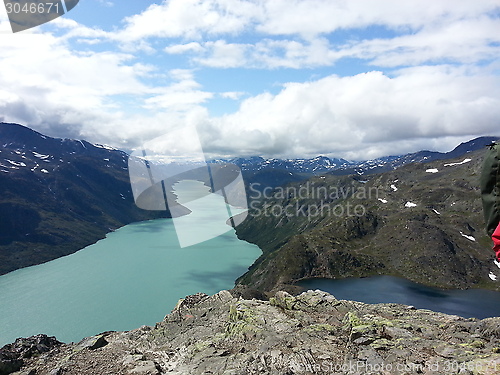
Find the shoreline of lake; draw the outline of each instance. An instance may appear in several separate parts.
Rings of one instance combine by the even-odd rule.
[[[373,304],[380,303],[395,303],[413,306],[420,309],[425,309],[468,318],[474,317],[479,319],[500,316],[500,292],[484,289],[465,289],[467,290],[437,288],[415,283],[409,280],[399,277],[384,275],[368,276],[370,277],[338,279],[317,278],[303,279],[294,284],[306,289],[317,289],[325,291],[342,300],[350,300]]]

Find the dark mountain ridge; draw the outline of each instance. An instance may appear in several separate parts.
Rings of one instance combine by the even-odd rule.
[[[330,173],[336,175],[357,174],[362,175],[380,173],[393,170],[411,163],[430,163],[434,161],[460,157],[468,153],[482,149],[487,145],[500,138],[495,136],[482,136],[462,143],[449,152],[441,152],[425,150],[398,156],[392,156],[384,157],[372,160],[355,163],[340,167]]]

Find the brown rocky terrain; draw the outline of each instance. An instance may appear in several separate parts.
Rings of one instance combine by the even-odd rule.
[[[145,326],[129,332],[108,332],[85,339],[78,343],[62,344],[53,339],[40,336],[28,339],[20,339],[0,350],[0,374],[7,374],[6,366],[15,362],[18,370],[15,375],[64,375],[187,374],[413,374],[462,374],[491,375],[500,373],[500,318],[468,319],[396,304],[381,304],[373,305],[340,300],[325,292],[309,291],[296,296],[280,291],[268,300],[244,299],[225,290],[215,295],[196,294],[181,300],[173,311],[153,327]]]

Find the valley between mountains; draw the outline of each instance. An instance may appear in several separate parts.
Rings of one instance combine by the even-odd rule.
[[[246,184],[250,209],[248,218],[236,228],[239,238],[257,244],[264,253],[236,283],[264,292],[286,289],[295,292],[294,282],[305,278],[318,277],[336,278],[359,277],[381,274],[399,276],[428,285],[450,288],[483,288],[499,290],[499,286],[487,277],[493,256],[484,228],[478,182],[485,146],[495,137],[482,137],[463,144],[447,154],[427,151],[361,162],[325,158],[287,160],[255,158],[238,158],[230,161],[241,167]],[[128,176],[126,152],[80,140],[50,138],[21,125],[1,123],[0,131],[0,274],[72,253],[104,237],[107,232],[132,222],[169,216],[168,212],[139,210],[134,204]],[[292,214],[283,210],[291,207]]]
[[[75,343],[64,344],[43,334],[17,340],[0,349],[0,375],[109,374],[288,374],[445,373],[496,374],[500,365],[499,318],[468,319],[397,304],[370,304],[340,300],[320,290],[303,292],[294,284],[299,280],[318,277],[335,279],[386,274],[401,277],[423,284],[447,288],[480,288],[500,290],[500,286],[488,277],[493,257],[490,240],[485,233],[478,182],[485,147],[494,137],[482,137],[460,145],[449,153],[423,152],[356,163],[322,157],[306,160],[287,160],[252,158],[230,160],[241,167],[246,185],[250,210],[247,219],[236,228],[239,239],[257,244],[263,253],[230,291],[222,291],[212,296],[200,293],[183,298],[161,322],[126,332],[104,332]],[[84,141],[50,138],[18,124],[0,124],[0,274],[72,253],[104,237],[109,231],[132,222],[169,216],[168,212],[142,211],[135,206],[128,177],[126,152]]]

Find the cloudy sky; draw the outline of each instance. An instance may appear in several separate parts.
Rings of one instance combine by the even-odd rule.
[[[10,29],[5,8],[0,3],[0,120],[20,123],[52,136],[78,138],[132,150],[151,140],[184,127],[196,127],[205,151],[219,155],[260,155],[280,157],[338,156],[350,159],[365,159],[426,149],[445,151],[478,135],[500,135],[500,3],[496,0],[181,0],[152,1],[139,0],[83,0],[68,14],[44,25],[14,35]],[[176,144],[188,143],[190,139],[175,139]]]

